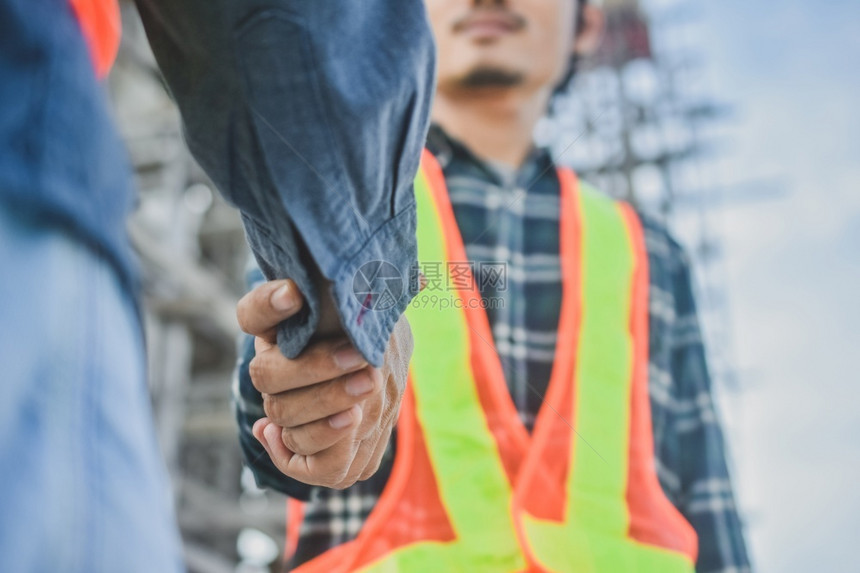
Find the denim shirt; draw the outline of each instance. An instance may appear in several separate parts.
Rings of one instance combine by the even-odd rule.
[[[426,135],[435,77],[435,51],[422,0],[300,1],[292,0],[136,0],[153,50],[182,115],[187,140],[192,153],[225,196],[241,210],[247,238],[267,279],[290,278],[297,283],[307,302],[302,312],[281,324],[277,342],[285,356],[296,357],[316,328],[320,305],[313,279],[317,269],[332,285],[332,293],[343,325],[352,342],[372,364],[380,365],[391,330],[417,289],[408,275],[416,260],[415,209],[412,184]],[[399,272],[403,287],[390,305],[370,305],[353,291],[354,280],[363,265],[386,260]]]
[[[319,313],[318,274],[332,283],[332,293],[348,336],[371,363],[379,365],[392,328],[416,290],[407,278],[416,259],[413,181],[425,139],[434,84],[435,51],[422,0],[301,1],[290,0],[136,0],[147,34],[169,89],[180,109],[188,147],[222,194],[240,210],[254,255],[268,279],[293,278],[307,300],[304,311],[280,326],[278,341],[285,355],[295,357],[316,328]],[[133,264],[124,228],[133,197],[128,160],[107,112],[105,97],[96,81],[80,29],[67,0],[0,0],[0,200],[23,212],[67,226],[77,238],[108,254],[118,271],[133,284]],[[394,304],[374,306],[356,296],[352,285],[360,267],[381,259],[392,264],[405,284]]]

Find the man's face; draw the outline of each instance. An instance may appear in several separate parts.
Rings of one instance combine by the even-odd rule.
[[[429,17],[436,39],[438,56],[437,69],[440,90],[476,87],[524,86],[535,89],[555,85],[563,76],[573,50],[577,4],[576,0],[425,0]]]

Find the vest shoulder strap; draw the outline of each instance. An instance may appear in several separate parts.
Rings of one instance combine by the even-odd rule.
[[[91,57],[97,75],[100,79],[107,75],[117,55],[121,37],[121,21],[119,8],[117,0],[70,0],[71,5],[77,17],[90,52]]]

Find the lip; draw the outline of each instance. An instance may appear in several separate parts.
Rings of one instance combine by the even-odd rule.
[[[456,33],[463,33],[475,39],[489,39],[516,32],[523,28],[525,23],[522,18],[504,10],[478,10],[457,21],[452,29]]]

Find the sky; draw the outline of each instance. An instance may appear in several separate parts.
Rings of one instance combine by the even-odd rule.
[[[694,3],[696,38],[709,91],[733,110],[719,130],[721,152],[715,161],[716,185],[731,186],[766,180],[778,186],[782,195],[759,201],[733,201],[710,213],[710,223],[722,239],[724,281],[730,300],[731,342],[742,391],[720,397],[721,410],[727,419],[736,485],[748,526],[748,537],[757,572],[856,571],[856,545],[860,531],[860,415],[860,378],[857,358],[860,353],[860,139],[860,3],[856,0],[716,0]],[[678,1],[652,0],[648,5],[666,10]]]

